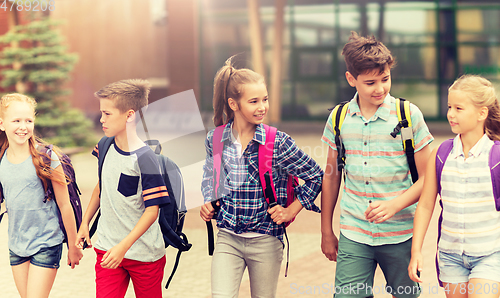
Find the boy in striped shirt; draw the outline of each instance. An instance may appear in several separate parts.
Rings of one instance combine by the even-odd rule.
[[[346,78],[350,86],[355,87],[357,92],[350,102],[340,135],[346,150],[345,180],[340,207],[340,235],[339,239],[333,234],[332,219],[340,188],[342,174],[337,167],[337,150],[331,114],[326,124],[322,139],[329,147],[322,189],[321,212],[322,251],[329,260],[337,262],[335,280],[335,297],[366,297],[373,296],[373,286],[374,274],[377,264],[381,267],[387,282],[386,291],[398,298],[408,298],[419,297],[420,287],[408,277],[407,270],[411,255],[411,244],[414,212],[422,189],[426,164],[430,151],[428,144],[433,140],[424,121],[423,115],[415,105],[410,104],[410,112],[415,149],[415,160],[419,178],[413,185],[400,134],[395,138],[390,134],[399,122],[396,110],[396,99],[389,94],[391,83],[391,70],[395,61],[389,50],[373,37],[360,37],[354,31],[342,51],[347,67]]]

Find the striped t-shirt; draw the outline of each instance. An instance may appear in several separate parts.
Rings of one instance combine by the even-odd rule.
[[[371,223],[366,220],[364,213],[369,205],[369,201],[382,200],[386,201],[394,199],[406,191],[412,184],[410,173],[400,134],[393,138],[390,134],[398,123],[398,119],[396,111],[396,99],[388,94],[384,101],[373,116],[369,119],[365,119],[361,114],[356,95],[350,102],[346,116],[340,134],[346,150],[346,163],[345,168],[346,176],[340,206],[341,210],[340,221],[340,228],[343,235],[349,239],[361,243],[371,245],[379,245],[401,243],[412,237],[414,212],[417,204],[405,208],[383,223]],[[415,144],[415,152],[419,151],[431,142],[433,138],[426,125],[421,111],[414,105],[410,103],[410,112],[412,123],[412,128]],[[332,115],[330,115],[324,130],[322,141],[329,145],[332,149],[336,150],[335,141],[332,125]]]
[[[438,247],[440,251],[460,254],[464,253],[471,256],[484,256],[500,250],[500,212],[496,211],[489,165],[489,154],[494,142],[485,135],[469,150],[469,157],[465,158],[459,134],[453,141],[453,148],[445,162],[441,178],[441,197],[443,205],[443,221],[441,227],[441,236]]]

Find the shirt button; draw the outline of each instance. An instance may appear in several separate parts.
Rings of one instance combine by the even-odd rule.
[[[364,165],[367,165],[367,162],[365,160]]]
[[[367,185],[370,183],[367,181],[364,183]]]
[[[367,144],[367,142],[364,142],[365,147]]]
[[[367,124],[369,123],[365,123],[365,126],[369,125]]]

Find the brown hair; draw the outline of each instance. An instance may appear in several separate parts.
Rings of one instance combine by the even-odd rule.
[[[130,79],[128,80],[123,80],[109,84],[94,93],[94,96],[100,99],[109,99],[114,100],[115,107],[122,113],[126,112],[131,109],[137,111],[148,105],[148,97],[150,92],[151,84],[147,80],[137,79]]]
[[[345,45],[342,51],[342,55],[344,55],[347,70],[357,79],[358,75],[369,72],[378,70],[380,75],[384,72],[387,66],[392,69],[395,65],[395,60],[391,53],[385,45],[373,36],[369,37],[360,37],[356,32],[352,31],[348,41]]]
[[[214,81],[213,103],[214,113],[213,121],[215,126],[219,126],[227,123],[234,118],[234,113],[228,103],[228,99],[232,98],[238,102],[243,92],[244,86],[246,84],[254,84],[265,83],[264,76],[246,68],[238,69],[234,68],[232,64],[232,60],[234,56],[233,56],[226,60],[225,65],[221,68],[219,70],[215,76]]]
[[[68,177],[62,178],[54,176],[53,173],[54,169],[45,163],[41,155],[47,157],[50,161],[51,157],[44,153],[39,152],[36,147],[38,146],[47,146],[47,143],[33,134],[28,141],[30,153],[32,157],[32,161],[37,175],[41,180],[45,191],[48,185],[49,180],[51,180],[63,184],[68,184]],[[3,95],[0,100],[0,117],[4,118],[6,111],[12,102],[23,102],[29,104],[32,108],[35,115],[35,112],[37,103],[34,99],[22,94],[16,93]],[[5,131],[0,131],[0,158],[2,157],[9,145]],[[53,150],[58,156],[62,163],[61,157],[62,155],[61,150],[54,146]]]
[[[454,82],[449,88],[449,92],[454,91],[459,91],[467,93],[468,97],[475,106],[480,108],[484,107],[488,108],[488,115],[485,121],[485,132],[490,139],[500,141],[500,108],[494,87],[490,81],[478,75],[463,75]]]

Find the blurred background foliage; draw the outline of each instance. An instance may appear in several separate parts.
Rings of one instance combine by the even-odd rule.
[[[4,47],[0,54],[0,66],[2,66],[0,73],[2,77],[0,84],[7,90],[14,92],[22,93],[35,98],[38,104],[37,109],[37,117],[35,123],[35,130],[45,141],[63,147],[88,146],[94,144],[93,133],[93,123],[79,110],[71,107],[67,101],[60,100],[62,96],[66,96],[72,92],[64,87],[65,83],[70,79],[70,74],[75,64],[78,60],[78,54],[69,53],[62,37],[56,29],[60,23],[45,17],[25,24],[14,26],[5,34],[0,37],[0,42]]]

